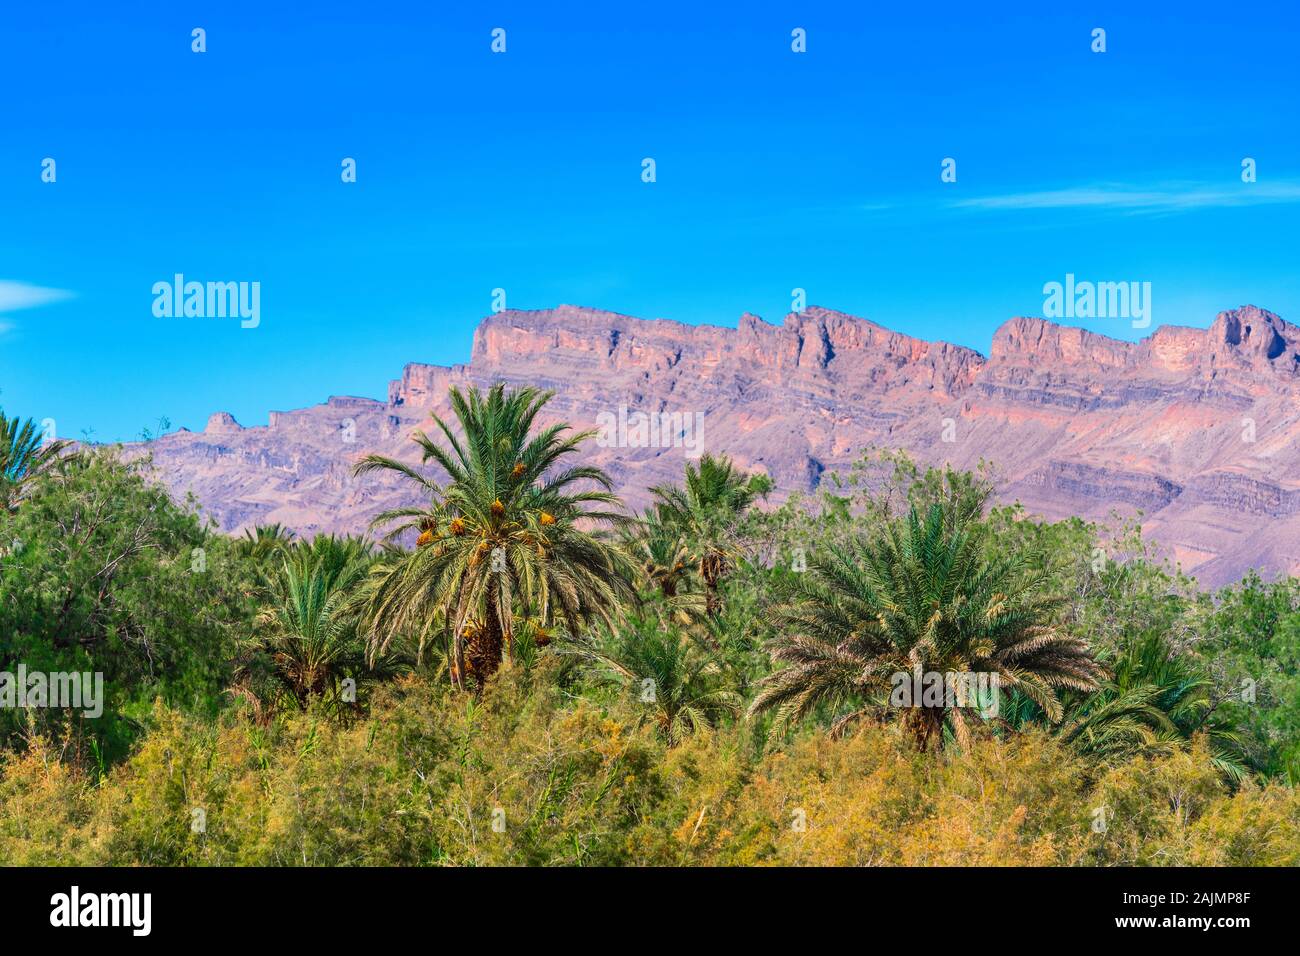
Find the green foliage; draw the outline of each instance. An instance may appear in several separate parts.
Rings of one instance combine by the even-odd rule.
[[[765,474],[748,476],[736,469],[730,460],[704,454],[697,464],[686,463],[684,484],[680,486],[659,486],[651,489],[656,501],[647,521],[651,533],[680,539],[695,565],[705,590],[705,613],[716,615],[721,607],[720,584],[740,555],[734,531],[737,522],[757,499],[767,497],[773,485]]]
[[[442,486],[398,461],[369,455],[355,468],[359,476],[377,470],[394,471],[417,484],[432,499],[429,509],[399,509],[379,515],[376,524],[397,522],[389,537],[417,529],[422,533],[415,549],[385,566],[369,597],[367,617],[375,648],[383,649],[394,634],[444,629],[451,634],[452,675],[459,684],[468,670],[483,682],[514,652],[516,614],[535,616],[546,627],[557,621],[572,630],[593,621],[611,622],[632,594],[626,557],[588,528],[592,525],[616,525],[626,521],[607,475],[595,467],[565,464],[591,432],[568,434],[567,424],[551,425],[532,435],[534,420],[551,396],[531,388],[509,391],[497,384],[485,396],[472,387],[466,394],[453,387],[450,398],[460,432],[435,416],[447,447],[416,431],[425,463],[434,462],[450,479]]]
[[[1153,552],[1137,520],[1038,522],[1017,506],[991,507],[994,473],[920,468],[902,453],[876,452],[807,495],[770,503],[771,482],[712,455],[685,466],[681,484],[658,486],[641,520],[628,521],[603,471],[576,463],[587,434],[535,423],[549,395],[500,387],[451,393],[454,422],[437,421],[439,441],[418,433],[425,469],[370,456],[356,472],[397,471],[428,503],[382,514],[384,541],[322,536],[303,542],[276,524],[226,538],[154,484],[147,460],[127,464],[111,451],[44,445],[32,422],[0,421],[0,670],[102,672],[107,696],[102,718],[62,709],[0,710],[0,864],[165,865],[1300,865],[1300,581],[1248,579],[1211,596]],[[997,716],[977,713],[987,701],[891,707],[894,674],[996,672],[1002,688]]]
[[[1060,690],[1095,691],[1101,672],[1084,641],[1060,633],[1051,626],[1056,603],[1041,597],[1042,579],[1018,554],[989,559],[978,536],[968,530],[973,515],[935,501],[923,517],[913,508],[904,519],[890,520],[879,537],[828,548],[789,589],[791,595],[779,611],[780,635],[770,644],[772,655],[785,666],[765,679],[752,711],[775,710],[782,724],[802,719],[823,703],[849,705],[851,709],[836,720],[834,730],[869,713],[900,715],[922,747],[942,739],[945,730],[966,746],[988,702],[972,700],[932,704],[908,699],[900,709],[890,696],[900,674],[996,674],[1001,686],[1031,698],[1053,722],[1061,718]]]
[[[213,723],[158,705],[149,718],[150,730],[130,758],[96,783],[40,739],[0,759],[0,861],[12,864],[111,865],[1019,865],[1300,865],[1300,799],[1292,788],[1276,785],[1227,792],[1202,750],[1195,747],[1122,765],[1092,782],[1074,753],[1038,730],[1006,740],[979,738],[968,751],[927,756],[894,728],[867,725],[839,739],[808,730],[777,751],[762,753],[734,729],[690,736],[672,749],[630,709],[568,698],[552,683],[554,661],[531,674],[508,664],[479,699],[419,680],[399,680],[377,694],[370,718],[346,726],[311,712],[285,712],[267,727],[232,713]]]
[[[66,441],[46,441],[43,433],[33,420],[20,421],[16,418],[9,418],[0,410],[0,509],[7,511],[15,510],[28,485],[63,454],[68,445]]]
[[[725,716],[732,716],[740,710],[740,698],[734,688],[734,679],[709,643],[670,619],[666,621],[650,612],[633,615],[618,628],[602,628],[590,643],[578,646],[576,650],[594,666],[599,678],[609,679],[623,687],[644,721],[653,725],[670,745],[678,745],[691,734],[712,728]]]
[[[29,488],[15,513],[0,512],[0,541],[12,542],[0,562],[0,665],[11,672],[19,661],[30,671],[102,672],[106,699],[104,717],[90,723],[77,716],[74,737],[78,749],[98,748],[106,760],[121,757],[155,696],[211,714],[216,713],[229,680],[235,641],[252,617],[252,577],[236,560],[228,540],[205,529],[193,513],[174,505],[162,488],[145,480],[145,463],[125,465],[107,451],[82,451],[51,463]],[[0,710],[0,733],[38,733],[50,723],[71,720],[76,712]]]
[[[1214,684],[1199,661],[1190,654],[1177,651],[1162,634],[1148,633],[1128,644],[1116,655],[1103,654],[1101,658],[1112,674],[1096,693],[1073,696],[1059,731],[1060,737],[1088,756],[1112,764],[1144,755],[1170,752],[1172,744],[1189,742],[1198,735],[1204,735],[1213,764],[1226,778],[1239,783],[1249,773],[1240,743],[1229,722],[1219,710]],[[1028,699],[1014,700],[1008,722],[1017,727],[1042,718],[1042,711]]]
[[[265,567],[281,556],[293,543],[295,535],[279,523],[274,523],[267,525],[260,525],[246,530],[243,537],[236,539],[235,545],[238,555],[249,559],[259,567]]]
[[[251,702],[258,713],[264,714],[287,700],[304,710],[315,697],[337,712],[356,701],[357,682],[364,679],[365,646],[359,635],[355,591],[373,562],[370,545],[362,539],[319,536],[310,543],[281,549],[279,570],[267,574],[253,636],[244,641],[236,669],[235,693]],[[351,694],[343,694],[344,680],[351,680]]]
[[[1221,590],[1213,607],[1203,610],[1198,649],[1214,679],[1217,692],[1215,702],[1224,724],[1234,728],[1251,764],[1267,775],[1283,777],[1293,784],[1300,784],[1300,582],[1292,577],[1267,584],[1253,573],[1237,586]]]

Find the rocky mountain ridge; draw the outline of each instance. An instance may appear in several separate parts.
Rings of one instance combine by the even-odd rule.
[[[869,446],[905,448],[923,461],[972,468],[983,458],[997,464],[1001,496],[1046,517],[1106,517],[1112,510],[1144,512],[1143,527],[1203,584],[1224,584],[1253,566],[1268,572],[1300,572],[1300,330],[1254,305],[1221,312],[1208,329],[1164,326],[1136,344],[1030,317],[1013,318],[997,329],[988,358],[971,349],[907,336],[861,318],[818,307],[787,316],[779,327],[746,313],[735,328],[646,320],[574,305],[547,310],[503,312],[481,320],[468,363],[449,367],[412,363],[389,386],[386,400],[334,396],[321,406],[271,414],[266,427],[241,428],[228,413],[214,413],[203,432],[176,431],[130,451],[151,451],[160,475],[179,496],[191,491],[225,531],[277,520],[304,534],[365,530],[370,515],[410,498],[402,484],[349,475],[353,460],[372,450],[415,461],[410,431],[449,411],[445,393],[451,385],[530,384],[556,391],[547,416],[589,429],[617,412],[701,415],[703,451],[728,453],[744,467],[768,471],[783,491],[812,489],[826,471],[847,467]],[[588,458],[608,470],[631,507],[644,505],[648,486],[677,479],[690,447],[617,447],[591,441]]]

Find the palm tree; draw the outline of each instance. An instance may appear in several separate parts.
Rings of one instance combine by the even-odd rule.
[[[658,486],[650,489],[656,500],[653,509],[653,522],[683,536],[691,549],[693,561],[706,589],[706,610],[709,615],[716,615],[721,607],[720,584],[738,554],[735,532],[736,523],[756,500],[767,495],[773,487],[770,478],[763,474],[747,475],[738,470],[728,458],[704,454],[697,465],[686,464],[684,486]]]
[[[639,564],[647,583],[666,599],[677,598],[681,591],[689,587],[692,557],[683,533],[676,527],[663,524],[652,509],[637,526],[627,529],[624,536],[624,547]]]
[[[342,678],[359,673],[364,661],[364,647],[357,633],[356,616],[349,600],[353,589],[364,577],[371,560],[369,543],[359,539],[319,536],[311,543],[285,549],[278,572],[268,575],[265,586],[266,603],[257,616],[255,635],[247,644],[237,669],[236,693],[255,698],[261,707],[273,706],[275,694],[266,692],[264,681],[288,694],[301,709],[315,696],[337,701]],[[258,663],[270,660],[269,673],[259,672]]]
[[[24,421],[6,416],[0,410],[0,507],[11,512],[15,510],[29,483],[56,461],[70,443],[62,440],[46,441],[39,426],[31,419]]]
[[[642,711],[642,720],[652,722],[670,746],[675,746],[692,734],[716,725],[721,718],[737,713],[741,702],[730,677],[711,648],[690,633],[649,614],[635,614],[619,629],[604,629],[595,643],[579,644],[572,650],[588,661],[600,677],[628,689]]]
[[[1133,760],[1142,755],[1160,753],[1201,733],[1206,736],[1213,764],[1228,782],[1238,783],[1250,773],[1238,738],[1217,712],[1214,683],[1190,655],[1178,653],[1165,634],[1155,631],[1135,637],[1117,652],[1110,663],[1113,674],[1095,694],[1075,695],[1066,703],[1065,716],[1056,729],[1057,736],[1084,755],[1107,763]],[[1014,694],[1006,718],[1009,725],[1017,727],[1045,723],[1041,709],[1030,699]]]
[[[239,553],[259,564],[281,554],[294,543],[294,533],[279,522],[246,529],[243,537],[237,540],[236,547]]]
[[[482,684],[513,651],[516,615],[535,618],[545,628],[558,621],[571,630],[591,620],[613,621],[624,602],[634,596],[626,555],[594,531],[592,526],[622,526],[627,520],[605,472],[590,466],[559,467],[593,432],[571,433],[568,424],[555,424],[532,433],[535,419],[552,394],[532,388],[509,390],[499,383],[488,391],[451,389],[450,400],[460,434],[440,417],[433,416],[446,447],[417,430],[412,437],[422,448],[423,464],[436,463],[449,478],[442,486],[412,467],[385,456],[369,455],[354,468],[357,475],[380,470],[393,471],[413,482],[430,498],[429,506],[393,509],[376,517],[375,525],[392,525],[387,538],[418,530],[416,548],[393,561],[375,584],[366,611],[374,651],[383,649],[395,633],[419,634],[441,626],[451,631],[452,680],[462,687],[469,672]]]
[[[697,584],[694,574],[695,559],[687,543],[684,532],[674,525],[662,523],[656,509],[647,509],[643,519],[622,530],[622,547],[639,569],[642,583],[648,595],[662,602],[666,613],[677,623],[685,626],[698,623],[706,618],[706,595]]]
[[[833,723],[833,733],[869,713],[889,714],[889,697],[901,674],[996,674],[998,687],[1020,691],[1035,702],[1051,722],[1062,719],[1061,690],[1094,691],[1103,672],[1084,642],[1059,633],[1050,624],[1056,603],[1042,595],[1044,580],[1028,573],[1021,557],[986,557],[966,522],[954,522],[937,503],[922,517],[915,509],[888,524],[877,540],[831,547],[790,585],[791,596],[777,611],[783,634],[768,644],[770,652],[786,666],[765,678],[750,714],[775,710],[779,726],[803,717],[822,705],[850,704],[853,709]],[[933,740],[942,745],[946,732],[965,747],[978,711],[990,702],[946,699],[905,708],[902,721],[922,750]]]

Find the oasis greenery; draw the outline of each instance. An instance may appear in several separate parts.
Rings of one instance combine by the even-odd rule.
[[[413,505],[376,516],[378,538],[298,538],[274,524],[231,538],[159,486],[147,460],[126,461],[117,449],[46,442],[35,424],[0,416],[0,670],[102,672],[104,716],[46,708],[0,711],[0,863],[127,864],[897,864],[1300,863],[1300,581],[1256,578],[1208,595],[1152,554],[1135,523],[1038,522],[1014,507],[992,507],[989,475],[920,468],[899,452],[872,453],[810,495],[791,494],[719,455],[683,462],[682,482],[647,489],[650,508],[634,516],[613,492],[610,476],[582,461],[588,434],[546,418],[548,393],[500,386],[451,392],[452,417],[415,436],[421,465],[370,455],[355,471],[396,473],[412,487]],[[897,674],[994,674],[997,700],[891,704]],[[791,829],[789,807],[808,807],[808,827]],[[1097,805],[1111,813],[1103,833],[1091,826]],[[204,833],[188,826],[194,806],[206,811]]]

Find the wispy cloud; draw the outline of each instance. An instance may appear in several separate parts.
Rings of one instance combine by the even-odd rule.
[[[1213,186],[1191,183],[1169,184],[1154,188],[1112,184],[1054,190],[1034,191],[967,198],[951,202],[950,207],[989,211],[1060,209],[1109,209],[1127,213],[1166,213],[1267,204],[1284,204],[1300,202],[1300,183],[1280,182],[1276,183],[1244,183],[1231,187]]]
[[[0,280],[0,316],[20,310],[33,308],[75,297],[75,293],[65,290],[42,287],[15,280]],[[0,338],[7,335],[15,329],[14,323],[0,319]]]

